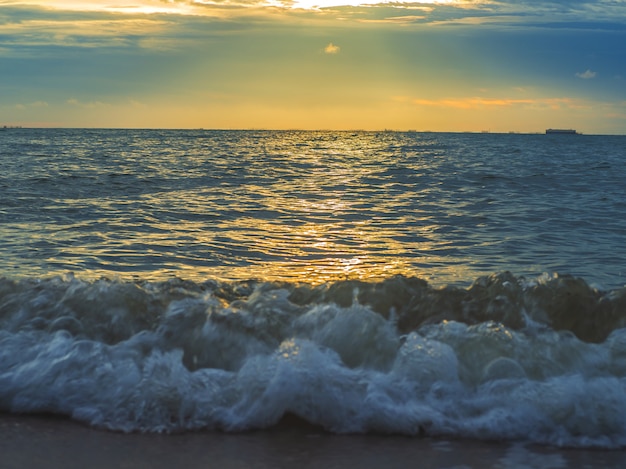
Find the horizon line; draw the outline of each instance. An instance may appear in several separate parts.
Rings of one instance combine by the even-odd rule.
[[[173,131],[231,131],[288,132],[351,132],[374,133],[443,133],[466,134],[486,134],[509,135],[544,135],[547,129],[532,131],[518,131],[514,130],[504,131],[478,130],[440,130],[396,129],[389,128],[377,129],[350,128],[340,129],[318,128],[266,128],[260,127],[224,128],[186,127],[102,127],[40,126],[6,125],[0,126],[0,130],[4,129],[9,130],[44,129],[55,130],[145,130],[164,131],[168,130]],[[623,136],[626,134],[598,133],[587,133],[576,131],[576,135]]]

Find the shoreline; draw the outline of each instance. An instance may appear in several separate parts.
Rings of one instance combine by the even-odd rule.
[[[367,469],[413,467],[417,461],[420,468],[450,469],[455,468],[523,468],[621,468],[626,457],[626,449],[613,450],[564,449],[513,442],[494,442],[372,435],[336,435],[323,432],[315,428],[283,426],[270,430],[234,434],[215,432],[197,432],[167,435],[134,433],[126,434],[92,428],[65,418],[0,413],[0,464],[3,469],[25,468],[78,469],[148,468],[161,469],[176,467],[195,469],[217,467],[221,469],[266,468],[343,468],[351,466]]]

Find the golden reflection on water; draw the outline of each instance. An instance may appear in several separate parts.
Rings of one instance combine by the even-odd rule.
[[[467,285],[482,275],[509,269],[517,275],[535,276],[542,272],[559,272],[591,277],[605,286],[622,287],[624,267],[616,260],[623,251],[623,179],[618,171],[623,140],[591,139],[582,147],[528,135],[437,134],[416,132],[208,131],[22,129],[1,140],[4,183],[0,213],[0,274],[12,277],[44,277],[71,272],[81,278],[111,278],[161,281],[177,277],[194,281],[255,279],[318,283],[344,279],[376,280],[398,274],[420,277],[435,285]],[[605,149],[600,165],[587,150],[597,145]],[[567,161],[544,156],[567,153]]]
[[[398,228],[394,224],[378,220],[376,216],[364,217],[356,205],[364,203],[357,194],[361,189],[355,176],[359,169],[345,162],[330,169],[324,161],[320,161],[315,171],[304,175],[298,183],[299,196],[294,196],[288,191],[293,190],[279,181],[269,188],[253,188],[256,197],[262,197],[265,210],[273,214],[265,217],[240,217],[222,222],[234,245],[245,246],[256,253],[248,266],[230,266],[220,274],[232,278],[258,278],[265,280],[305,281],[314,284],[347,279],[379,279],[398,274],[411,275],[410,258],[403,243],[394,240]],[[204,241],[210,244],[214,233],[203,233]],[[329,190],[329,186],[342,188],[342,190]],[[335,152],[347,150],[334,148]]]
[[[417,155],[397,164],[394,159],[404,158],[414,150],[398,151],[399,137],[386,134],[360,133],[283,134],[248,140],[241,133],[235,145],[241,155],[224,157],[225,148],[212,157],[207,147],[174,155],[166,152],[161,160],[156,153],[142,159],[124,155],[124,172],[115,175],[114,181],[135,174],[152,174],[162,187],[130,197],[126,194],[133,183],[103,197],[99,192],[91,198],[56,198],[49,207],[74,213],[77,220],[56,229],[48,239],[37,240],[31,226],[19,228],[19,233],[32,233],[33,242],[43,245],[37,252],[45,258],[45,265],[38,258],[19,267],[20,271],[32,275],[64,273],[70,270],[84,277],[138,278],[160,282],[174,276],[196,281],[211,279],[233,280],[252,279],[318,284],[347,279],[378,280],[395,275],[418,276],[431,282],[446,283],[476,277],[468,265],[453,262],[446,251],[450,246],[438,230],[437,212],[448,202],[438,196],[439,178],[421,177],[434,160]],[[51,230],[43,226],[34,232],[47,235]],[[142,173],[134,165],[148,164]],[[172,148],[183,143],[173,141]]]
[[[405,249],[402,244],[391,239],[392,231],[387,228],[373,230],[366,226],[357,225],[350,229],[338,227],[331,223],[291,225],[268,220],[238,220],[230,225],[244,225],[230,235],[233,245],[246,246],[255,251],[256,260],[245,266],[230,265],[225,268],[210,269],[220,277],[227,278],[256,278],[269,281],[304,281],[315,284],[338,280],[353,279],[379,279],[398,274],[411,275],[410,259],[404,258]],[[205,234],[205,243],[211,244],[213,234]],[[250,231],[248,223],[254,223],[254,229]]]

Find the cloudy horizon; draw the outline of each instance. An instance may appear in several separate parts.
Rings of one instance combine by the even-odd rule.
[[[181,1],[172,0],[98,1],[49,0],[12,1],[0,0],[0,125],[61,127],[339,129],[407,129],[445,131],[537,132],[549,127],[575,128],[584,133],[626,134],[626,1],[481,1],[405,2],[285,0]]]

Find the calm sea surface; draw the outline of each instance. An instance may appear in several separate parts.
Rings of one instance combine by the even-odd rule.
[[[579,454],[523,449],[526,443],[572,448],[626,449],[626,136],[329,132],[8,129],[0,132],[0,413],[5,429],[13,425],[6,413],[62,415],[97,428],[128,432],[262,431],[258,441],[282,441],[273,430],[360,434],[389,434],[415,437],[391,441],[409,450],[416,438],[434,438],[424,449],[444,468],[465,459],[437,459],[464,447],[462,455],[480,453],[493,440],[516,443],[497,455],[495,467],[566,467]],[[396,468],[413,458],[397,452]],[[601,454],[584,453],[602,467]],[[450,447],[443,439],[468,442]]]
[[[622,287],[626,279],[626,137],[415,133],[333,132],[98,130],[13,129],[0,133],[0,270],[4,275],[38,277],[68,272],[93,279],[102,276],[161,280],[177,276],[190,280],[251,278],[319,283],[346,278],[381,279],[398,273],[425,279],[434,284],[468,285],[479,276],[507,270],[517,275],[536,276],[545,272],[576,275],[603,288]]]

